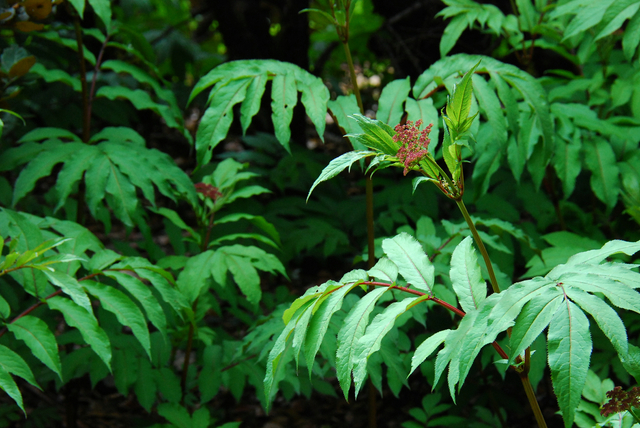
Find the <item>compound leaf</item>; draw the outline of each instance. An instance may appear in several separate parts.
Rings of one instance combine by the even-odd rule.
[[[450,276],[453,288],[457,295],[460,305],[465,312],[477,309],[480,303],[486,298],[487,286],[481,275],[481,271],[476,251],[473,247],[473,239],[469,236],[459,243],[452,255],[451,262]]]
[[[8,330],[12,332],[17,338],[23,341],[31,350],[32,354],[53,371],[62,379],[62,371],[57,343],[55,337],[45,322],[38,318],[30,315],[26,315],[7,325]]]
[[[397,266],[400,273],[408,283],[412,284],[416,288],[432,294],[435,270],[424,251],[421,245],[417,240],[407,233],[404,232],[392,238],[385,239],[382,244],[382,248],[391,261]]]

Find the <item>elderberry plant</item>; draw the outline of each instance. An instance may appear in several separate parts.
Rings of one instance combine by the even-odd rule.
[[[459,243],[451,257],[450,281],[455,297],[453,304],[446,300],[435,282],[434,267],[420,243],[406,232],[382,241],[384,256],[370,270],[357,269],[346,274],[338,281],[330,281],[308,290],[282,315],[286,326],[269,354],[264,392],[270,401],[276,392],[286,363],[294,358],[297,366],[302,350],[310,372],[333,315],[340,310],[347,294],[361,287],[365,294],[351,309],[337,334],[336,372],[346,399],[353,379],[357,396],[370,372],[368,361],[382,346],[383,341],[401,315],[414,312],[419,305],[428,313],[427,301],[441,306],[462,318],[457,327],[435,332],[417,347],[411,360],[411,374],[444,343],[435,360],[435,386],[448,368],[447,382],[453,401],[472,370],[474,360],[487,345],[492,346],[501,359],[496,362],[510,367],[521,380],[538,426],[547,427],[529,379],[531,367],[531,344],[547,329],[547,353],[553,386],[566,428],[573,424],[589,368],[592,345],[587,314],[591,315],[613,346],[625,369],[634,376],[640,376],[640,349],[628,343],[626,328],[612,306],[640,313],[640,296],[634,289],[640,287],[640,275],[633,270],[637,265],[606,261],[610,256],[620,253],[631,255],[640,250],[640,242],[610,241],[600,249],[575,254],[565,263],[554,267],[545,277],[537,277],[512,284],[501,292],[487,251],[463,200],[464,191],[463,148],[471,149],[475,138],[470,131],[478,113],[472,114],[474,72],[479,69],[477,63],[452,88],[448,102],[442,113],[444,135],[442,156],[448,172],[441,167],[431,148],[428,136],[433,124],[420,131],[420,123],[404,123],[393,128],[383,122],[355,114],[351,116],[364,132],[346,135],[366,149],[349,152],[333,160],[322,172],[310,190],[362,159],[372,158],[367,168],[373,171],[394,166],[423,175],[413,180],[413,188],[426,181],[433,183],[449,198],[456,202],[483,258],[493,292],[489,295],[470,236]],[[369,319],[381,297],[391,290],[395,301],[377,312],[373,320]]]

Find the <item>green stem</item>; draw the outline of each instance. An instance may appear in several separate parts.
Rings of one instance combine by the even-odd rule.
[[[80,20],[77,13],[73,13],[74,25],[78,52],[80,71],[81,91],[82,97],[83,127],[82,138],[85,143],[89,141],[90,135],[90,116],[89,99],[86,76],[86,70],[84,56],[84,51],[82,39],[82,29],[80,24]]]
[[[533,412],[537,422],[539,428],[547,428],[546,422],[540,408],[532,386],[530,382],[528,374],[524,373],[526,374],[520,376],[524,389]]]
[[[500,289],[498,285],[488,253],[467,210],[465,205],[461,198],[456,200],[456,202],[462,214],[470,229],[486,265],[490,280],[494,293],[499,293]]]
[[[348,42],[343,41],[343,46],[345,53],[346,57],[354,94],[356,97],[357,103],[361,113],[364,115],[364,109],[356,77],[355,70],[350,50]]]

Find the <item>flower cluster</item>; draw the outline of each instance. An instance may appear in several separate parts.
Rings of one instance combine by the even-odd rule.
[[[635,387],[628,391],[624,391],[619,385],[612,390],[605,393],[610,400],[601,407],[601,415],[606,417],[611,414],[629,410],[635,407],[640,407],[640,387]]]
[[[422,124],[422,120],[419,120],[414,123],[408,120],[404,125],[399,124],[395,127],[396,135],[392,137],[394,141],[401,144],[401,146],[397,153],[398,159],[404,163],[404,175],[422,159],[428,155],[428,146],[431,140],[428,137],[433,124],[429,124],[423,131],[419,129]]]
[[[215,201],[223,195],[216,186],[215,188],[213,185],[200,182],[200,183],[195,184],[196,191],[202,194],[206,197],[211,199]]]

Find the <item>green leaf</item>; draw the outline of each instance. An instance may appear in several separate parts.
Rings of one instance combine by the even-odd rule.
[[[330,94],[328,89],[322,80],[310,74],[304,73],[300,73],[297,78],[297,88],[301,93],[301,101],[305,108],[307,115],[311,120],[315,127],[320,139],[324,142],[324,133],[326,122],[327,105],[330,98]]]
[[[387,281],[392,284],[396,282],[398,273],[398,267],[392,261],[385,257],[379,259],[376,263],[371,269],[367,271],[367,274],[372,277]]]
[[[363,116],[359,114],[355,114],[349,117],[355,120],[364,132],[364,134],[348,134],[347,137],[355,139],[360,143],[369,148],[387,155],[395,156],[401,144],[395,142],[392,137],[396,134],[393,128],[383,122]]]
[[[387,84],[382,91],[378,103],[379,107],[376,116],[377,119],[393,127],[399,123],[404,113],[404,104],[409,94],[411,88],[410,79],[407,75],[407,79],[397,79]]]
[[[26,416],[26,412],[24,408],[23,403],[22,397],[19,389],[15,382],[11,376],[4,368],[0,367],[0,388],[6,392],[16,403],[20,408]]]
[[[419,367],[445,340],[448,335],[451,331],[450,329],[444,329],[434,334],[429,337],[422,343],[417,348],[414,353],[411,363],[411,369],[409,375],[413,373],[417,367]]]
[[[251,79],[238,79],[231,82],[218,90],[210,96],[210,101],[215,98],[215,102],[208,107],[200,121],[196,135],[196,146],[198,165],[203,165],[209,162],[211,158],[213,150],[226,136],[233,119],[233,106],[238,103],[244,101]]]
[[[360,112],[354,93],[347,96],[341,95],[334,100],[329,101],[327,105],[338,125],[341,128],[343,135],[353,134],[357,134],[361,132],[361,128],[357,124],[351,117],[351,116]],[[357,139],[350,139],[351,143],[354,150],[366,150],[366,146],[359,143]]]
[[[572,141],[568,143],[564,142],[559,142],[553,160],[554,168],[563,185],[563,192],[566,199],[571,195],[575,187],[576,180],[581,170],[582,163],[580,160],[581,143],[580,138],[580,133],[576,132]]]
[[[100,155],[99,149],[88,145],[83,145],[83,147],[78,147],[76,152],[70,156],[63,166],[56,180],[56,188],[59,199],[54,211],[59,210],[65,203],[68,197],[72,192],[74,184],[80,180],[85,172],[90,166],[95,158]]]
[[[19,376],[37,388],[41,389],[36,380],[28,364],[23,360],[21,356],[5,346],[0,345],[0,370],[3,370],[7,373]]]
[[[349,168],[349,170],[354,163],[366,157],[375,155],[375,153],[368,151],[350,151],[332,160],[323,170],[319,177],[316,179],[311,187],[307,196],[307,202],[315,186],[336,176],[345,169]]]
[[[385,239],[382,244],[382,248],[391,261],[397,266],[400,273],[408,283],[412,284],[415,288],[425,291],[431,295],[434,284],[434,274],[435,270],[428,258],[419,242],[409,234],[404,232],[392,238]]]
[[[61,143],[60,141],[52,140],[45,150],[41,152],[22,170],[15,183],[12,204],[13,207],[28,193],[34,188],[37,181],[41,178],[49,175],[56,164],[64,162],[73,154],[83,148],[83,144],[79,143]]]
[[[433,103],[433,99],[431,98],[417,100],[417,101],[411,98],[406,99],[405,109],[407,113],[407,120],[415,122],[422,119],[424,125],[433,124],[429,136],[432,142],[429,146],[429,152],[433,155],[435,152],[435,148],[439,140],[439,124],[440,122],[438,112]]]
[[[138,376],[134,388],[138,401],[143,408],[149,413],[156,399],[157,386],[154,379],[153,372],[150,362],[144,358],[138,358]]]
[[[338,347],[336,355],[336,364],[337,376],[346,400],[348,396],[351,384],[351,373],[354,366],[357,355],[355,349],[360,338],[364,335],[369,319],[370,314],[373,310],[377,301],[390,288],[386,287],[382,287],[373,290],[365,295],[352,309],[345,319],[338,335]]]
[[[215,270],[218,269],[222,270],[223,279],[226,274],[226,267],[219,264],[213,264],[213,258],[216,252],[209,250],[191,257],[188,259],[186,264],[177,279],[178,292],[185,297],[189,304],[193,303],[200,294],[202,289],[208,285],[207,281],[213,273],[214,277],[219,283],[220,281],[216,276]],[[221,253],[219,257],[224,254]]]
[[[549,324],[560,306],[564,301],[564,296],[561,290],[556,287],[550,287],[548,293],[534,297],[525,304],[522,310],[516,319],[511,333],[510,342],[511,353],[509,360],[509,364],[513,364],[517,356],[530,346]]]
[[[595,42],[609,35],[620,28],[626,20],[634,16],[640,7],[640,3],[636,0],[619,0],[613,2],[606,11],[599,26],[600,27],[604,26],[596,36],[594,40]]]
[[[640,241],[634,242],[630,242],[622,240],[612,240],[603,245],[602,249],[591,250],[572,255],[567,262],[567,265],[574,265],[586,263],[591,264],[597,264],[601,262],[611,255],[616,254],[623,253],[630,256],[640,251]]]
[[[628,352],[628,346],[626,329],[622,321],[615,310],[598,297],[587,293],[580,289],[574,288],[568,288],[566,291],[568,297],[585,311],[592,316],[602,331],[608,337],[617,353],[624,359]]]
[[[358,281],[350,285],[345,285],[338,289],[333,288],[328,298],[324,299],[320,298],[313,309],[314,313],[312,318],[308,326],[304,346],[305,357],[310,376],[311,376],[314,360],[329,326],[329,324],[334,313],[341,309],[344,297],[354,288],[358,285]]]
[[[244,136],[253,118],[257,114],[260,109],[261,100],[264,93],[268,77],[264,74],[259,74],[252,79],[248,87],[247,87],[245,99],[241,107],[241,123]]]
[[[577,305],[565,299],[564,303],[558,310],[549,325],[548,340],[548,361],[551,371],[552,383],[564,421],[565,427],[569,428],[574,424],[575,410],[580,402],[582,390],[585,384],[592,350],[592,343],[589,328],[589,323],[587,318]]]
[[[36,63],[29,71],[43,78],[45,82],[49,83],[56,82],[61,82],[68,85],[72,87],[74,91],[81,92],[81,82],[79,78],[72,76],[63,70],[57,69],[47,69],[40,63]]]
[[[103,308],[108,311],[113,313],[122,325],[130,327],[134,335],[142,346],[146,353],[151,357],[150,350],[150,342],[149,333],[145,319],[139,308],[122,292],[114,288],[89,280],[84,280],[83,285],[89,293],[98,298]]]
[[[282,146],[289,151],[289,143],[291,136],[290,124],[293,116],[293,110],[297,102],[297,89],[295,80],[293,74],[285,73],[274,76],[272,84],[272,120],[274,127],[276,137]]]
[[[87,312],[86,308],[82,307],[67,299],[55,295],[54,297],[47,300],[48,306],[52,309],[57,310],[63,314],[65,321],[69,326],[77,328],[80,332],[85,342],[90,345],[93,350],[111,371],[111,359],[112,355],[110,342],[108,336],[100,326],[92,313]]]
[[[93,314],[91,303],[86,293],[82,288],[82,287],[76,279],[60,271],[51,271],[45,270],[43,271],[51,283],[61,288],[63,292],[72,298],[74,302],[85,309],[89,314]]]
[[[7,325],[8,330],[12,332],[16,338],[22,340],[30,348],[33,355],[58,375],[62,381],[62,376],[60,358],[58,352],[58,348],[55,337],[45,322],[38,318],[30,315],[26,315]]]
[[[619,176],[619,170],[613,150],[608,142],[601,138],[595,138],[591,141],[585,141],[585,163],[592,173],[591,180],[591,187],[595,194],[607,207],[610,211],[616,205],[620,189]]]
[[[635,12],[637,13],[633,16],[625,29],[622,41],[623,52],[626,60],[630,62],[635,54],[637,48],[640,43],[640,12]]]
[[[257,271],[249,259],[232,254],[228,254],[226,258],[225,262],[235,281],[242,292],[246,296],[249,303],[256,305],[260,302],[262,294],[260,287],[260,279]]]
[[[601,22],[606,10],[615,0],[603,0],[596,2],[579,2],[575,1],[562,5],[566,8],[561,7],[556,9],[556,16],[560,16],[568,12],[571,13],[570,5],[578,3],[579,7],[576,16],[571,19],[564,32],[564,36],[563,41],[592,27]]]
[[[486,298],[487,288],[486,282],[482,279],[480,266],[478,262],[478,256],[473,246],[473,239],[469,236],[459,243],[451,256],[451,263],[450,276],[453,288],[456,293],[460,305],[465,312],[477,309],[480,303]]]
[[[105,26],[108,35],[111,31],[111,6],[109,0],[88,0],[88,2],[92,7],[97,15]]]
[[[464,121],[468,118],[472,103],[473,89],[472,77],[480,62],[480,60],[474,67],[467,71],[460,82],[454,86],[449,100],[446,107],[446,114],[453,122],[455,126],[455,129],[459,129]]]
[[[118,272],[111,269],[126,268],[126,262],[115,265],[109,270],[104,272],[105,276],[112,278],[140,302],[148,318],[167,341],[167,322],[163,311],[157,300],[153,295],[148,287],[139,280],[127,273],[123,272]]]
[[[467,16],[461,14],[461,15],[456,16],[448,23],[440,40],[439,48],[441,57],[444,58],[455,45],[464,30],[467,28],[469,20]]]

